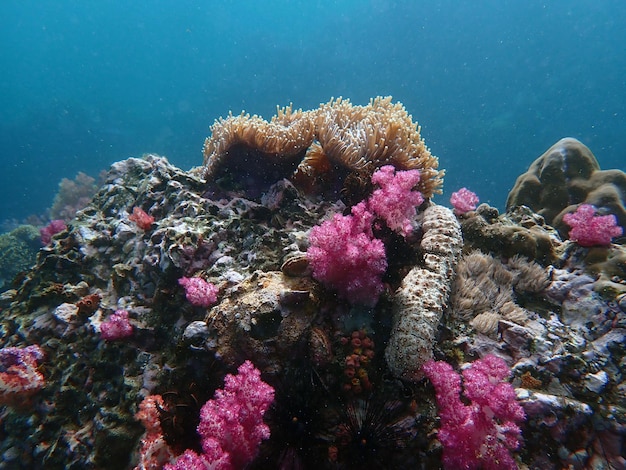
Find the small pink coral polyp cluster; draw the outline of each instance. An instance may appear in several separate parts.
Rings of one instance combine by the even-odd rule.
[[[382,167],[372,175],[371,182],[381,187],[375,190],[368,201],[369,208],[379,217],[383,219],[389,228],[405,236],[411,232],[412,228],[410,219],[416,215],[416,208],[424,202],[421,192],[411,190],[420,182],[420,174],[418,170],[400,171],[396,172],[393,166],[387,165]]]
[[[397,171],[393,166],[386,165],[372,175],[372,182],[379,185],[367,201],[363,201],[352,207],[351,214],[346,216],[335,214],[333,218],[312,229],[309,237],[310,245],[307,254],[314,278],[336,291],[352,303],[370,306],[374,306],[383,290],[382,277],[387,268],[387,262],[384,243],[373,235],[372,224],[376,216],[386,223],[389,228],[400,233],[404,236],[411,232],[411,218],[415,216],[415,207],[422,204],[423,198],[419,192],[411,190],[420,180],[419,170]]]
[[[187,278],[188,277],[183,277],[178,280],[178,282],[185,290],[187,299],[192,305],[205,308],[217,303],[217,295],[219,291],[217,287],[201,278],[197,277]]]
[[[597,216],[594,206],[588,204],[582,204],[577,208],[576,212],[563,215],[563,221],[571,227],[569,234],[569,239],[584,247],[599,246],[603,246],[610,245],[612,238],[617,237],[622,235],[623,231],[622,227],[618,226],[615,215]]]
[[[128,312],[125,310],[117,310],[114,314],[101,324],[100,329],[102,338],[108,341],[122,340],[133,335],[133,329],[128,319]]]
[[[434,386],[441,420],[441,426],[438,437],[443,446],[443,464],[446,469],[454,469],[513,470],[518,468],[509,451],[519,448],[521,437],[521,431],[517,424],[525,420],[525,413],[517,401],[515,391],[509,383],[504,381],[510,374],[509,368],[503,360],[493,355],[489,355],[484,358],[476,361],[462,373],[464,381],[464,397],[470,402],[466,405],[461,398],[461,377],[450,365],[442,361],[429,361],[423,366],[423,370]]]
[[[470,211],[475,210],[479,200],[478,196],[475,193],[464,187],[455,192],[453,192],[451,196],[450,201],[454,209],[455,214],[460,215],[464,214]]]

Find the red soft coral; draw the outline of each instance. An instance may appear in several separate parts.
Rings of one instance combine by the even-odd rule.
[[[38,364],[44,357],[44,353],[38,345],[33,345],[22,348],[16,347],[7,347],[0,349],[0,406],[4,405],[25,404],[29,403],[26,399],[44,387],[45,383],[44,377],[38,369]]]

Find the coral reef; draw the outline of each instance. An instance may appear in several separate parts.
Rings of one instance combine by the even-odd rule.
[[[620,170],[601,170],[597,160],[589,148],[574,138],[564,138],[557,142],[531,164],[527,172],[519,176],[507,199],[506,205],[507,209],[524,204],[545,218],[547,222],[557,228],[562,235],[566,238],[568,230],[562,219],[566,213],[574,212],[579,204],[589,204],[595,206],[601,215],[613,214],[617,219],[617,224],[622,227],[626,226],[626,174]]]
[[[114,163],[91,201],[44,247],[33,227],[37,257],[0,297],[0,371],[4,379],[31,384],[17,395],[10,387],[0,408],[0,469],[57,469],[200,468],[217,463],[249,468],[439,468],[450,463],[450,432],[475,437],[473,453],[459,453],[459,458],[522,468],[625,468],[624,441],[626,434],[626,280],[624,247],[617,243],[588,247],[566,240],[527,206],[515,206],[503,214],[483,203],[473,211],[471,197],[454,213],[428,199],[440,187],[442,173],[419,137],[419,130],[401,105],[379,97],[363,108],[337,99],[315,111],[280,110],[272,123],[244,115],[217,122],[207,143],[207,167],[182,171],[155,154]],[[314,257],[317,229],[337,217],[380,246],[376,282],[359,294],[368,301],[355,302],[353,292],[336,287],[362,280],[365,269],[336,269],[332,282],[324,282]],[[462,422],[456,427],[445,419],[445,405],[454,405]],[[431,364],[444,364],[446,369],[422,381]],[[336,262],[343,254],[340,248],[323,261]],[[329,234],[334,241],[347,234],[336,229]],[[461,376],[465,378],[465,395],[461,395]]]

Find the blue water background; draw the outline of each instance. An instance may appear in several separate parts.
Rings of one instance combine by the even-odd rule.
[[[44,212],[50,205],[61,177],[74,177],[78,170],[94,175],[115,161],[153,151],[166,156],[176,165],[186,168],[202,164],[201,147],[214,118],[243,110],[270,118],[277,104],[311,109],[339,95],[360,105],[377,95],[390,95],[402,102],[421,126],[424,139],[446,170],[445,194],[437,200],[446,204],[450,192],[464,185],[477,192],[482,200],[501,208],[516,177],[539,155],[562,136],[575,136],[591,148],[604,168],[626,169],[626,3],[622,1],[386,1],[382,0],[320,1],[92,1],[4,0],[0,4],[0,220]]]

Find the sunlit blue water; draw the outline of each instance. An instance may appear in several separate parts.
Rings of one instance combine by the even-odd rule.
[[[603,168],[626,168],[626,53],[626,4],[621,1],[397,1],[372,0],[330,1],[86,1],[7,0],[0,3],[0,220],[41,213],[51,205],[59,180],[82,171],[95,175],[114,161],[152,151],[164,155],[183,169],[202,164],[201,146],[212,120],[233,110],[271,116],[277,104],[311,109],[335,96],[349,97],[355,104],[365,104],[371,96],[390,95],[401,101],[422,127],[423,136],[446,171],[445,194],[466,185],[487,201],[501,208],[516,176],[525,170],[531,161],[562,136],[576,136],[593,150]]]

